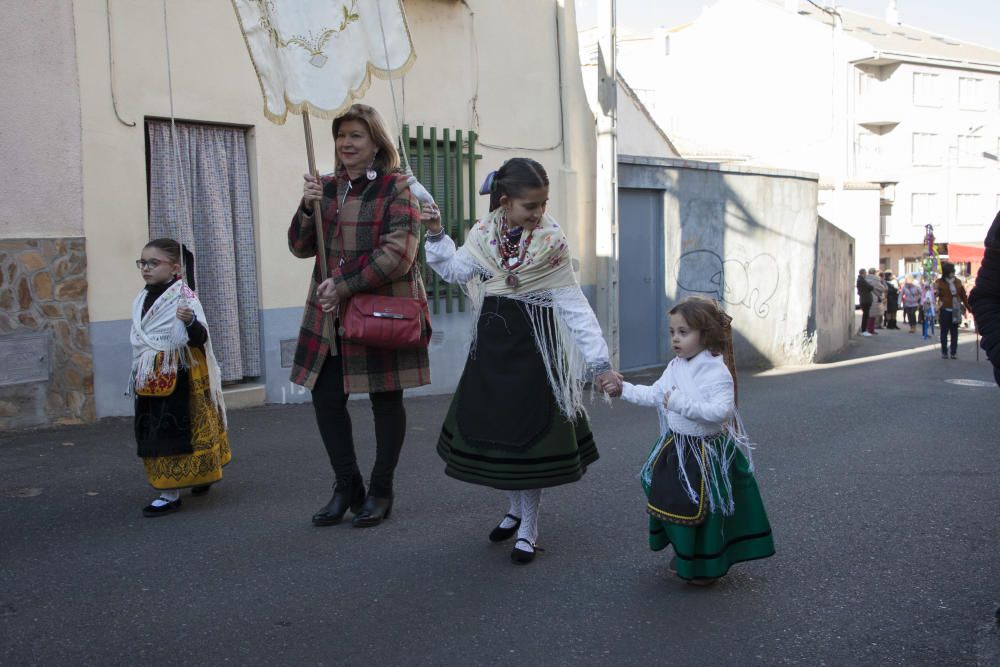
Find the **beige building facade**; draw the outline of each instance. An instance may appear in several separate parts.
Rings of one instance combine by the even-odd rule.
[[[0,259],[3,263],[0,345],[19,350],[50,349],[47,369],[5,367],[0,376],[0,427],[90,419],[132,412],[124,393],[129,368],[131,303],[142,285],[133,263],[154,229],[169,231],[176,218],[171,198],[189,194],[195,252],[216,211],[230,211],[235,232],[228,231],[243,257],[239,275],[255,274],[251,285],[240,284],[240,308],[257,308],[257,328],[239,333],[252,375],[229,379],[234,400],[285,402],[309,400],[306,392],[288,382],[288,367],[312,264],[292,257],[287,248],[287,225],[300,197],[306,154],[301,120],[293,115],[280,127],[264,119],[260,88],[229,0],[170,0],[164,3],[141,0],[46,2],[18,3],[10,19],[18,29],[3,60],[8,125],[2,183],[4,215],[0,223]],[[417,59],[404,78],[393,83],[415,171],[446,207],[454,231],[486,212],[487,200],[474,194],[486,173],[512,156],[530,156],[545,165],[551,181],[549,212],[568,230],[582,287],[593,294],[594,122],[582,88],[572,0],[444,1],[406,0],[405,7]],[[180,165],[186,188],[163,195],[156,165],[172,164],[160,141],[172,108],[181,137],[235,136],[240,168],[227,189],[210,176],[199,191],[200,176],[187,174],[187,151]],[[453,390],[464,360],[471,316],[457,292],[441,285],[435,303],[431,393]],[[230,277],[209,271],[217,246],[199,259],[199,293],[225,301]],[[363,99],[395,126],[391,91],[386,81],[375,79]],[[328,121],[315,119],[313,123],[320,172],[333,169],[333,144]],[[56,48],[25,60],[42,37]],[[229,198],[249,199],[249,206],[230,205]]]

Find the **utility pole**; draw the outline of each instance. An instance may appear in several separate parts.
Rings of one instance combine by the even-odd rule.
[[[617,117],[616,42],[616,0],[598,0],[598,96],[596,194],[596,234],[595,243],[597,266],[597,315],[607,340],[612,367],[619,368],[619,292],[618,271],[619,249],[618,236]]]

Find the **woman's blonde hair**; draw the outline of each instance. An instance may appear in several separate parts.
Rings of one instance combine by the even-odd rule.
[[[364,125],[377,148],[377,152],[374,159],[374,167],[383,175],[400,169],[400,159],[395,144],[380,115],[373,107],[363,104],[354,104],[343,114],[334,120],[332,126],[332,132],[335,140],[340,127],[346,121],[356,121]]]

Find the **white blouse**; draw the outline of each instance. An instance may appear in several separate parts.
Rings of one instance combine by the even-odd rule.
[[[635,385],[626,381],[623,386],[622,399],[635,404],[657,408],[661,435],[669,428],[673,432],[691,435],[710,435],[720,432],[733,415],[735,408],[734,383],[722,357],[705,350],[689,360],[676,357],[669,363],[660,378],[652,385]],[[679,388],[676,373],[686,371],[692,379],[695,386],[686,390]],[[668,391],[670,396],[667,406],[663,406],[663,398]]]
[[[593,310],[578,285],[550,290],[556,315],[572,332],[577,345],[587,363],[590,373],[599,374],[610,369],[608,348]],[[451,283],[466,283],[477,273],[490,273],[484,267],[480,267],[464,247],[457,249],[454,242],[446,233],[438,240],[425,242],[425,255],[428,265],[444,280]]]

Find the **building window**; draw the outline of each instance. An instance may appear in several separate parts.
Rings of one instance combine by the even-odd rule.
[[[942,100],[940,87],[939,76],[935,74],[919,73],[914,73],[913,86],[913,103],[918,106],[938,107],[942,106]]]
[[[979,167],[983,166],[982,153],[982,137],[974,135],[958,135],[958,165],[964,167]]]
[[[956,220],[958,225],[982,225],[987,216],[983,209],[983,197],[979,194],[956,194]]]
[[[940,209],[940,202],[939,195],[935,193],[913,193],[911,196],[911,222],[914,226],[918,226],[922,227],[928,224],[938,224],[941,222]]]
[[[876,74],[866,70],[858,70],[858,95],[863,96],[874,91],[878,81],[878,77]]]
[[[981,111],[985,109],[984,81],[982,79],[969,77],[959,77],[959,105],[960,109],[967,110]]]
[[[913,165],[918,166],[940,166],[942,163],[942,153],[940,145],[940,139],[937,134],[927,133],[914,133],[912,143]]]

